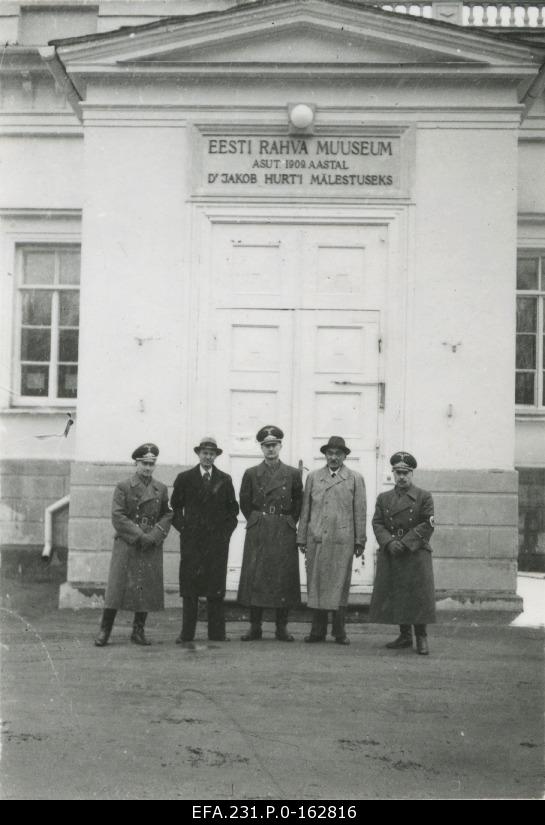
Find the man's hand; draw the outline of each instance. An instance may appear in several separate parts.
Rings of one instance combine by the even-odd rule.
[[[404,552],[405,548],[401,541],[394,539],[387,545],[387,549],[388,549],[392,556],[397,556]]]
[[[140,540],[140,544],[143,550],[147,550],[151,549],[155,546],[155,542],[152,536],[148,534],[144,533]]]
[[[297,546],[300,552],[304,555],[305,555],[306,551],[306,545],[304,544],[298,543]]]
[[[354,554],[356,558],[358,558],[363,557],[365,546],[364,544],[360,544],[356,543],[354,547]],[[363,558],[362,559],[362,565],[363,563]]]

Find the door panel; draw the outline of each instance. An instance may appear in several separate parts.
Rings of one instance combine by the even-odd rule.
[[[224,451],[217,464],[232,475],[237,495],[244,470],[263,459],[254,437],[258,429],[269,422],[279,425],[285,434],[281,460],[296,467],[301,459],[307,471],[324,465],[320,447],[332,435],[342,435],[352,450],[346,465],[363,474],[367,487],[369,520],[374,506],[377,473],[376,460],[381,414],[379,407],[379,373],[380,297],[383,289],[385,258],[384,227],[264,224],[214,225],[208,322],[214,333],[208,357],[200,360],[204,381],[209,388],[204,429],[216,436]],[[230,546],[227,590],[237,590],[246,524],[242,516]],[[368,591],[372,583],[375,545],[369,525],[366,567],[355,561],[352,587],[356,591]]]

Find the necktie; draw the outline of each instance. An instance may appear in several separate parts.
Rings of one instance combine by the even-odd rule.
[[[203,476],[203,480],[206,485],[211,480],[210,475],[208,471],[206,471]]]
[[[336,472],[333,472],[331,475],[331,476],[333,479],[336,478]]]

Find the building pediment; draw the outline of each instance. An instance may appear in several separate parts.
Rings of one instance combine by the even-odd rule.
[[[166,19],[152,24],[122,29],[104,34],[52,42],[66,67],[74,71],[97,68],[175,64],[179,65],[200,63],[227,64],[259,63],[280,65],[293,63],[410,65],[431,63],[472,64],[495,66],[512,66],[515,61],[539,64],[539,57],[530,47],[429,19],[405,16],[361,5],[350,0],[264,0],[224,11]]]

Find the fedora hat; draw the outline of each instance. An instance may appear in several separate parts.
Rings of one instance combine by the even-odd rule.
[[[328,443],[322,446],[320,450],[324,455],[328,449],[340,449],[344,451],[345,455],[350,454],[351,450],[346,446],[344,438],[337,436],[330,436]]]
[[[217,457],[223,453],[223,450],[219,448],[215,439],[209,436],[204,436],[206,437],[202,438],[200,444],[194,447],[194,452],[198,454],[202,449],[213,449],[216,453]]]

